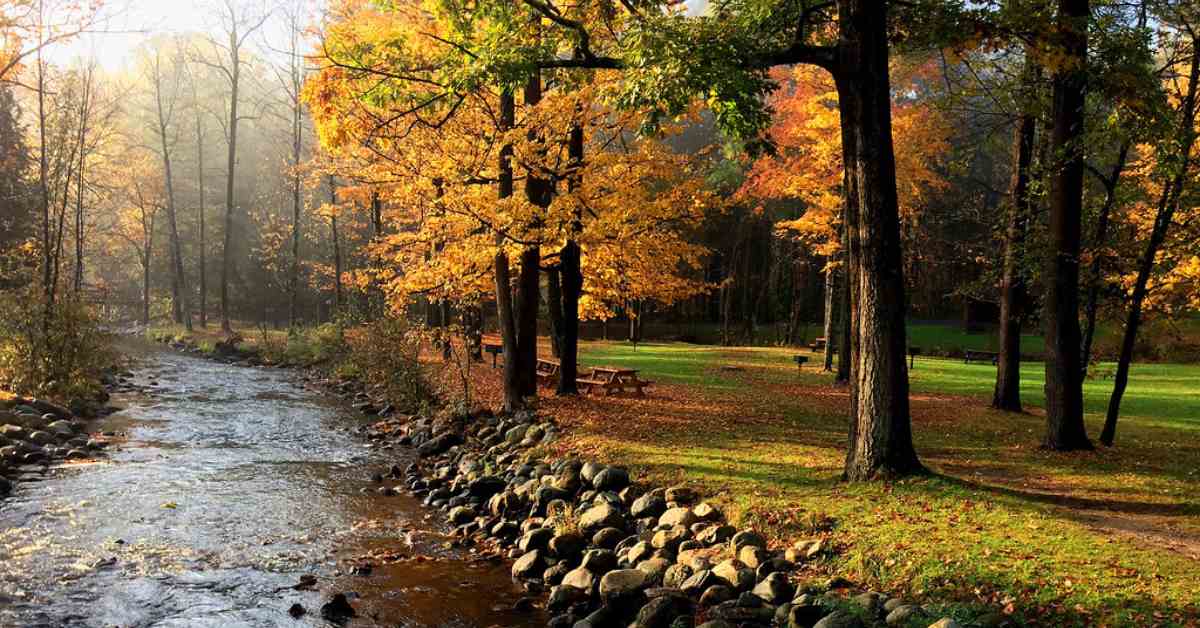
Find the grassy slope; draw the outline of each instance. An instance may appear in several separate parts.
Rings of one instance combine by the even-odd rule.
[[[1043,419],[1037,414],[1013,416],[986,409],[995,368],[948,359],[919,358],[912,379],[916,446],[935,475],[888,485],[849,486],[837,481],[845,439],[845,392],[830,388],[828,377],[809,369],[797,376],[790,349],[726,349],[675,344],[588,343],[583,350],[584,363],[622,365],[641,369],[650,380],[689,385],[682,403],[668,396],[660,405],[679,405],[681,413],[634,410],[635,420],[651,423],[628,429],[614,421],[581,421],[575,446],[633,464],[657,481],[696,481],[719,493],[730,512],[783,538],[807,535],[829,517],[836,521],[835,538],[844,546],[839,566],[865,582],[1001,607],[1009,603],[1030,621],[1066,624],[1195,624],[1200,575],[1195,561],[1167,548],[1173,536],[1200,539],[1200,511],[1195,502],[1200,437],[1200,366],[1148,365],[1135,368],[1115,449],[1091,454],[1053,454],[1037,450]],[[1041,404],[1041,364],[1023,368],[1025,401],[1033,407]],[[1111,382],[1089,381],[1085,391],[1088,413],[1103,412]],[[1097,433],[1103,416],[1088,414],[1089,431]],[[723,371],[721,366],[741,366],[741,371]]]

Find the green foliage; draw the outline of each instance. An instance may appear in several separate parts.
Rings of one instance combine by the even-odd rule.
[[[350,366],[371,389],[381,389],[383,396],[395,404],[399,410],[413,413],[426,410],[434,398],[433,390],[419,361],[420,335],[412,330],[404,319],[393,316],[385,316],[379,320],[347,332],[345,336],[349,349],[346,359]]]
[[[102,390],[99,381],[100,372],[116,364],[117,356],[110,348],[108,335],[102,330],[94,313],[85,305],[72,301],[59,301],[47,309],[39,291],[32,287],[0,293],[0,309],[4,314],[0,319],[0,388],[20,394],[47,396],[66,400],[94,398]]]

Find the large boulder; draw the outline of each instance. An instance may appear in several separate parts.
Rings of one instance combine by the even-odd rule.
[[[639,593],[646,586],[646,573],[636,569],[624,569],[607,572],[600,580],[599,592],[602,599],[609,602],[629,599]]]
[[[579,524],[584,534],[593,534],[601,529],[609,527],[620,528],[625,528],[624,516],[618,508],[608,503],[602,503],[591,507],[580,517]]]
[[[444,453],[453,447],[463,443],[462,436],[456,432],[448,431],[435,436],[425,443],[418,447],[418,455],[422,457],[431,457]]]
[[[768,604],[777,605],[791,599],[794,592],[793,588],[784,574],[779,572],[773,572],[753,588],[752,593]]]
[[[618,492],[627,486],[630,481],[629,475],[627,470],[617,467],[607,467],[595,475],[592,480],[593,487],[599,491],[607,491]]]
[[[837,610],[820,619],[812,628],[865,628],[863,621],[856,616],[841,610]]]
[[[666,499],[658,492],[650,492],[634,500],[630,508],[630,514],[635,518],[639,519],[647,517],[659,517],[667,508]]]
[[[640,609],[632,625],[633,628],[670,628],[672,624],[677,618],[690,614],[693,606],[690,600],[682,594],[665,594],[652,597],[647,604]]]
[[[523,555],[514,562],[512,569],[512,575],[514,579],[522,580],[537,578],[544,570],[546,566],[542,552],[539,550],[534,550]]]
[[[474,497],[486,500],[492,496],[505,490],[506,486],[506,482],[501,478],[494,476],[482,476],[471,481],[468,485],[468,491]]]
[[[690,508],[686,507],[676,507],[665,511],[659,518],[658,524],[664,526],[680,526],[689,527],[698,521]]]

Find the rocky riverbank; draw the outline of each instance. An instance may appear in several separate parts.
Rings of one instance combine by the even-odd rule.
[[[88,433],[88,419],[77,415],[67,408],[46,400],[21,397],[10,397],[0,401],[0,498],[7,496],[12,490],[22,468],[32,466],[44,466],[64,460],[81,460],[100,456],[107,443],[103,439],[91,438]]]
[[[715,628],[862,628],[892,626],[951,628],[959,626],[995,627],[1013,625],[1004,614],[992,613],[965,620],[941,615],[933,608],[880,592],[858,589],[851,581],[810,568],[825,561],[836,545],[824,536],[802,539],[783,547],[773,546],[757,531],[730,526],[720,509],[686,486],[652,487],[633,482],[628,469],[573,458],[553,459],[542,455],[560,433],[552,420],[529,413],[500,417],[484,410],[468,417],[396,415],[391,405],[355,380],[332,380],[310,372],[308,382],[344,399],[358,411],[382,418],[360,432],[381,449],[415,447],[420,462],[370,473],[381,496],[404,490],[422,498],[425,505],[442,510],[458,543],[486,555],[511,560],[512,576],[528,593],[515,607],[545,606],[552,627]],[[253,366],[255,358],[227,351],[214,358]]]

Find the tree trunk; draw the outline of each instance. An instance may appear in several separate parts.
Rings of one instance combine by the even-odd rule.
[[[1082,145],[1086,80],[1088,0],[1059,0],[1058,29],[1066,56],[1063,66],[1054,75],[1053,152],[1063,160],[1055,169],[1051,185],[1049,230],[1051,248],[1046,273],[1045,319],[1046,372],[1045,381],[1047,427],[1042,446],[1048,449],[1066,451],[1092,448],[1083,420],[1081,341],[1079,321],[1079,260],[1084,166]]]
[[[850,287],[847,282],[840,291],[839,305],[840,317],[840,323],[838,327],[838,359],[837,370],[834,381],[835,385],[848,385],[850,381],[850,375],[852,363],[850,354],[852,339],[852,325],[850,305]]]
[[[1098,309],[1099,292],[1103,282],[1103,257],[1101,253],[1107,242],[1111,214],[1116,202],[1116,194],[1131,147],[1131,141],[1127,138],[1122,142],[1110,177],[1104,181],[1105,197],[1097,222],[1093,252],[1087,279],[1087,297],[1085,307],[1085,324],[1081,351],[1082,377],[1086,379],[1090,366]]]
[[[558,267],[546,269],[547,288],[546,301],[550,331],[551,351],[554,358],[561,359],[561,339],[564,331],[562,318],[563,310],[563,304],[560,280],[560,273]]]
[[[226,201],[223,229],[222,261],[220,283],[220,303],[221,329],[227,333],[232,331],[230,320],[229,295],[229,279],[232,261],[232,241],[234,206],[234,187],[235,179],[238,118],[238,98],[240,71],[240,60],[237,53],[237,41],[236,34],[232,34],[230,40],[232,61],[230,71],[231,90],[230,94],[229,131],[227,158]]]
[[[148,326],[150,319],[150,295],[153,242],[155,215],[151,214],[149,222],[149,228],[146,233],[146,237],[143,254],[142,316],[141,317],[143,326]]]
[[[1129,305],[1113,389],[1100,439],[1105,446],[1112,446],[1115,439],[1115,431],[1124,392],[1126,388],[1144,302],[1148,292],[1148,283],[1155,264],[1156,257],[1165,240],[1178,206],[1191,163],[1191,151],[1196,138],[1195,121],[1197,85],[1200,80],[1200,52],[1197,39],[1193,36],[1188,89],[1182,105],[1178,137],[1183,138],[1176,171],[1169,184],[1165,185],[1161,194],[1152,231],[1144,253],[1139,261],[1138,273]]]
[[[836,272],[831,263],[833,259],[827,258],[826,263],[824,294],[824,318],[823,333],[825,340],[823,359],[823,371],[832,373],[833,367],[833,360],[835,344],[834,340],[836,319],[835,312],[837,289]]]
[[[196,121],[197,155],[197,167],[199,202],[198,230],[199,302],[199,323],[202,329],[207,327],[207,279],[206,256],[206,242],[205,229],[206,215],[204,175],[204,135],[202,123],[199,114],[197,114]]]
[[[560,365],[557,395],[578,395],[577,383],[578,373],[579,305],[584,281],[581,269],[581,249],[576,239],[582,230],[582,218],[580,210],[576,209],[568,238],[560,251],[560,264],[559,273],[561,293],[562,313],[560,322],[561,330],[559,341]],[[567,180],[570,191],[578,190],[582,183],[582,171],[584,155],[584,132],[582,126],[575,124],[570,131],[568,149],[572,164],[572,173]]]
[[[186,278],[183,268],[181,244],[177,224],[171,156],[168,141],[169,112],[174,106],[173,101],[168,109],[164,108],[162,89],[162,77],[157,58],[155,64],[154,86],[158,118],[158,130],[164,170],[169,243],[173,276],[172,282],[173,296],[173,311],[177,323],[182,323],[188,331],[192,331],[192,324]]]
[[[302,146],[302,137],[300,103],[296,101],[293,108],[293,156],[292,165],[295,170],[293,174],[292,205],[292,237],[291,248],[292,260],[289,279],[289,328],[295,329],[298,324],[297,315],[297,304],[299,285],[300,263],[300,221],[301,199],[301,176],[299,170]]]
[[[501,234],[497,234],[497,249],[494,259],[494,277],[499,331],[502,339],[502,349],[504,357],[503,380],[503,410],[510,413],[523,409],[525,405],[522,393],[516,356],[517,350],[517,335],[512,297],[510,263]],[[502,201],[513,196],[513,172],[512,165],[513,149],[510,144],[502,147],[499,156],[498,198]],[[511,91],[505,90],[500,97],[500,115],[499,124],[501,133],[510,129],[514,125],[515,111],[514,97]]]
[[[846,168],[850,181],[846,219],[849,236],[848,282],[851,287],[851,416],[844,478],[853,481],[902,476],[924,471],[913,446],[910,420],[906,355],[905,298],[891,122],[886,5],[870,0],[843,0],[839,3],[838,88],[843,127],[853,128]]]
[[[1000,347],[992,407],[1004,411],[1019,412],[1023,410],[1020,396],[1021,332],[1026,289],[1023,272],[1020,267],[1027,222],[1031,214],[1029,205],[1028,192],[1036,127],[1036,119],[1030,108],[1024,107],[1016,122],[1013,146],[1013,170],[1010,193],[1011,201],[1005,234],[1001,287],[999,339]],[[1026,77],[1032,77],[1031,60],[1026,59]]]
[[[517,376],[522,394],[528,396],[536,395],[537,389],[536,371],[537,349],[537,321],[540,296],[540,245],[528,244],[522,249],[515,306],[516,310],[517,346],[516,354],[512,356],[518,369]],[[551,182],[532,171],[525,174],[525,193],[528,201],[535,206],[544,209],[550,206],[553,191]],[[526,106],[536,106],[542,99],[542,88],[540,75],[536,71],[527,81],[524,92],[524,102]],[[541,218],[534,217],[532,227],[541,222]],[[530,135],[531,140],[539,139],[534,135]]]
[[[331,210],[330,219],[331,238],[333,246],[334,278],[334,309],[335,319],[340,321],[340,317],[343,304],[343,291],[341,278],[342,272],[342,259],[340,247],[340,237],[338,229],[336,206],[337,200],[337,190],[334,178],[330,174],[329,181]]]

